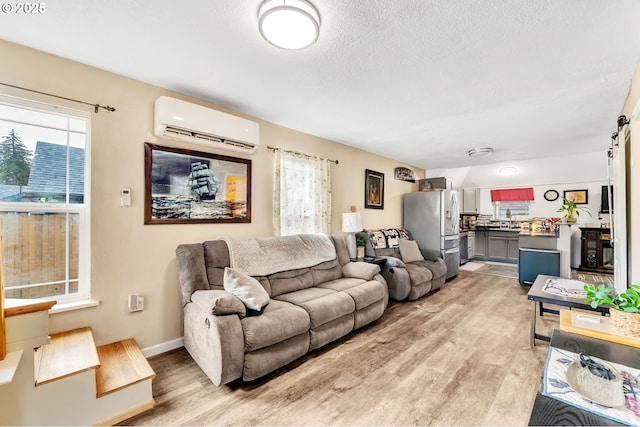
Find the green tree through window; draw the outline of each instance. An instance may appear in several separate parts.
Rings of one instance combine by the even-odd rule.
[[[12,129],[7,136],[3,136],[0,145],[0,184],[9,185],[19,185],[24,186],[28,185],[31,165],[31,159],[32,153],[23,143],[18,134]]]

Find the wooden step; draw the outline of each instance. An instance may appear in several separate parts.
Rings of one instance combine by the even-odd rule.
[[[133,337],[124,340],[101,346],[96,349],[100,359],[100,368],[96,370],[96,377],[97,397],[100,397],[136,383],[155,378],[155,374]]]
[[[50,335],[50,343],[35,349],[34,359],[35,379],[35,385],[38,386],[99,367],[100,363],[90,327],[85,327],[56,334]]]

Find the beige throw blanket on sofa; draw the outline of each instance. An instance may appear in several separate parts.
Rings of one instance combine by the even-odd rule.
[[[309,267],[335,259],[336,255],[335,247],[329,236],[322,234],[298,234],[300,235],[246,238],[222,238],[228,245],[230,256],[230,267],[252,276],[264,276],[283,271]]]

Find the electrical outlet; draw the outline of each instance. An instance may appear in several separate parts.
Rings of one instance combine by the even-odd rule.
[[[131,312],[142,311],[144,308],[144,297],[143,297],[138,294],[130,294],[128,297],[128,311]]]

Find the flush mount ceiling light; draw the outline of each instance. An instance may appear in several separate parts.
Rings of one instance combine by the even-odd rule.
[[[475,148],[468,151],[468,156],[471,157],[479,157],[491,154],[493,151],[493,149],[489,147],[485,147],[487,148]]]
[[[500,168],[498,172],[500,176],[512,176],[516,175],[518,171],[517,168],[513,167],[502,167],[504,168]]]
[[[273,45],[284,49],[293,50],[305,48],[316,42],[319,36],[320,18],[318,12],[314,6],[305,0],[265,0],[258,10],[259,30],[263,38]]]

